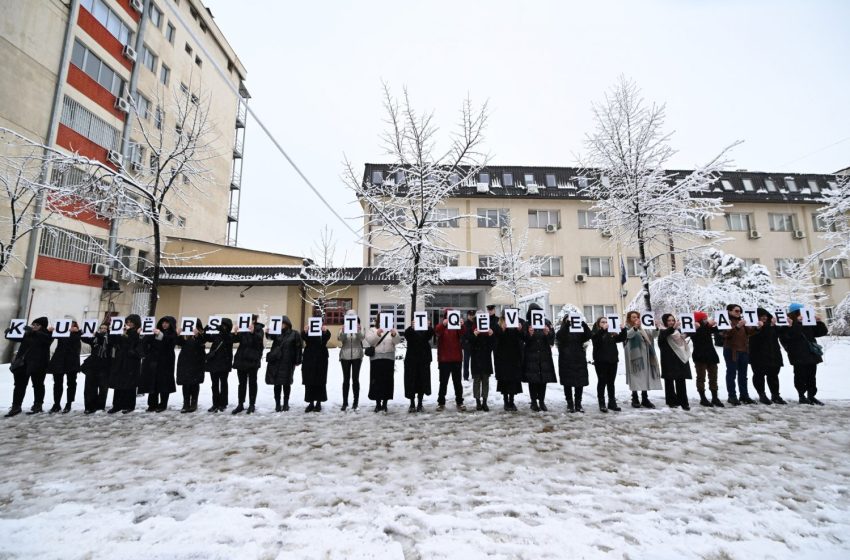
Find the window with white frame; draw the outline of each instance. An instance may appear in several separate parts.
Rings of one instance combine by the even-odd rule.
[[[383,182],[383,172],[379,171],[373,171],[371,175],[371,181],[373,185],[381,185]]]
[[[588,276],[601,277],[612,276],[611,257],[581,257],[581,267],[582,273]]]
[[[148,119],[150,115],[151,101],[139,92],[137,91],[134,97],[136,104],[136,109],[140,118],[144,119]]]
[[[770,231],[777,232],[789,232],[794,231],[794,215],[792,214],[769,213],[768,215],[769,227]]]
[[[557,180],[555,175],[553,174],[546,174],[545,177],[546,188],[556,188],[557,186]]]
[[[486,172],[480,172],[478,178],[478,183],[481,184],[489,185],[490,183],[490,174]]]
[[[749,231],[751,228],[751,224],[750,215],[745,213],[726,213],[725,216],[727,231]]]
[[[509,209],[485,209],[479,208],[477,211],[477,226],[480,228],[498,228],[510,225],[509,214]]]
[[[777,192],[777,188],[774,180],[769,178],[765,178],[764,181],[765,187],[768,192]]]
[[[123,45],[127,45],[132,42],[133,34],[130,28],[116,12],[110,8],[104,0],[81,0],[80,5],[93,15],[96,20],[112,35]]]
[[[842,279],[850,277],[850,273],[846,259],[830,258],[832,259],[823,259],[821,262],[821,276],[825,278],[836,279]]]
[[[562,257],[541,256],[533,256],[530,260],[538,271],[535,275],[547,277],[563,276]]]
[[[150,265],[149,258],[149,254],[147,251],[139,250],[137,254],[135,270],[137,274],[143,274]]]
[[[156,73],[157,61],[157,56],[151,49],[148,45],[144,45],[142,49],[141,58],[142,64],[150,70],[151,72]]]
[[[820,191],[819,185],[815,179],[807,179],[807,184],[812,193],[819,193]]]
[[[528,228],[536,228],[545,229],[546,227],[551,225],[556,227],[560,227],[560,211],[556,210],[528,210]]]
[[[168,86],[170,79],[170,73],[171,73],[170,69],[167,65],[163,63],[161,67],[160,76],[160,82],[164,85]]]
[[[696,255],[688,255],[683,258],[684,269],[690,274],[702,278],[707,277],[711,268],[711,261],[707,258]]]
[[[593,210],[578,210],[578,225],[580,229],[597,229],[599,225],[597,225],[599,213]]]
[[[163,17],[163,13],[155,4],[151,3],[149,5],[149,20],[158,30],[161,26]]]
[[[600,317],[616,314],[616,310],[614,305],[601,304],[583,305],[583,312],[585,320],[590,326]]]
[[[369,322],[368,326],[364,325],[364,327],[375,327],[377,318],[381,313],[393,313],[395,317],[395,329],[401,332],[405,329],[404,323],[405,319],[405,304],[379,303],[371,303],[369,311]]]
[[[626,257],[626,272],[629,277],[638,278],[642,275],[642,268],[640,264],[640,259],[637,257]]]
[[[383,216],[377,212],[373,212],[373,226],[381,226],[386,225],[385,216],[391,221],[398,224],[403,224],[405,221],[405,212],[403,208],[398,207],[394,208],[386,208]]]
[[[481,268],[491,269],[495,267],[495,257],[491,255],[478,255],[478,267]]]
[[[117,97],[121,95],[124,87],[124,81],[118,73],[113,70],[96,55],[78,40],[75,40],[72,51],[71,62],[96,82],[107,90],[113,95]]]
[[[722,179],[721,182],[722,186],[725,191],[733,191],[734,187],[731,181],[726,179]]]
[[[442,228],[459,228],[459,208],[435,208],[430,215],[430,220],[434,221],[436,226]]]
[[[459,265],[459,256],[455,253],[456,254],[441,255],[437,255],[436,259],[440,266],[447,267],[455,267]]]
[[[120,146],[120,132],[73,99],[65,95],[63,102],[63,109],[60,122],[98,145],[107,149],[118,150]]]
[[[176,32],[176,28],[170,21],[167,25],[165,35],[169,43],[174,44]]]
[[[507,172],[502,174],[502,183],[504,187],[512,187],[514,186],[513,175],[512,173],[507,173]]]
[[[532,174],[524,174],[524,181],[525,185],[536,185],[536,181],[534,175]]]
[[[836,225],[833,223],[829,224],[818,214],[813,214],[812,217],[813,229],[818,232],[824,232],[829,231],[836,232]]]
[[[795,179],[791,177],[786,177],[784,180],[785,186],[789,192],[798,192],[798,188],[796,184]]]
[[[708,228],[707,220],[705,217],[695,216],[688,216],[684,221],[686,226],[696,230],[707,230]]]
[[[748,268],[756,264],[760,264],[760,259],[758,258],[744,258],[742,259],[746,267]]]
[[[755,190],[752,179],[747,178],[743,178],[742,181],[744,188],[745,192],[752,192]]]
[[[803,259],[795,258],[780,258],[775,260],[775,271],[777,275],[786,275],[793,271],[797,267],[803,264]]]

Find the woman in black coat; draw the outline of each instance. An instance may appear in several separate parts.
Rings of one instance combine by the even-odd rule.
[[[320,336],[308,336],[307,328],[301,333],[305,344],[302,357],[302,382],[305,387],[304,399],[308,404],[304,412],[321,412],[321,403],[327,401],[327,391],[328,353],[327,344],[330,338],[331,334],[326,325],[322,325]]]
[[[203,326],[200,320],[196,320],[196,325],[191,336],[178,336],[175,342],[181,349],[177,358],[176,371],[176,383],[182,386],[183,404],[180,413],[191,413],[197,411],[200,386],[203,382],[206,357],[205,339]]]
[[[81,336],[79,326],[76,321],[71,321],[69,337],[56,337],[57,345],[48,365],[48,373],[52,373],[54,378],[53,393],[54,403],[49,412],[54,413],[60,412],[67,413],[71,411],[76,392],[76,382],[77,374],[80,370]],[[63,378],[67,378],[67,398],[65,408],[60,407],[63,389]]]
[[[492,357],[496,342],[496,333],[493,328],[489,328],[485,331],[478,331],[477,322],[473,321],[472,328],[465,333],[471,357],[471,369],[473,380],[473,395],[476,401],[476,410],[489,411],[488,401],[489,387],[489,379],[493,372]],[[500,328],[495,324],[495,329]]]
[[[212,397],[213,404],[207,412],[223,412],[228,407],[228,376],[232,368],[233,354],[233,324],[231,319],[223,318],[218,329],[210,329],[208,324],[205,333],[205,341],[211,344],[206,360],[205,370],[210,372]]]
[[[523,333],[522,328],[506,328],[504,314],[499,322],[500,329],[496,332],[496,343],[494,351],[494,366],[497,383],[496,390],[503,395],[504,411],[516,411],[514,396],[522,393],[523,363]]]
[[[433,359],[431,341],[436,334],[429,321],[427,330],[417,331],[412,324],[403,332],[406,343],[406,350],[404,360],[404,386],[405,396],[410,402],[408,412],[424,412],[423,401],[424,395],[431,395],[431,364]]]
[[[108,382],[110,363],[110,351],[108,333],[108,323],[103,323],[93,337],[82,337],[81,341],[89,345],[91,349],[89,355],[82,364],[80,369],[86,376],[84,388],[84,414],[92,414],[99,410],[105,410],[108,390]]]
[[[29,327],[25,327],[21,344],[10,366],[11,371],[14,377],[14,385],[12,406],[5,417],[11,417],[21,413],[27,386],[31,380],[33,385],[34,399],[33,406],[27,414],[35,414],[43,412],[43,403],[45,392],[44,382],[50,357],[50,348],[53,341],[46,317],[39,317],[33,321]],[[6,329],[6,336],[7,340],[11,329]],[[9,339],[15,341],[18,339]]]
[[[664,380],[666,401],[671,408],[681,407],[685,410],[690,410],[686,388],[686,380],[692,378],[690,368],[691,348],[688,343],[688,339],[680,330],[678,321],[674,315],[665,313],[662,317],[662,324],[666,327],[659,332],[658,344],[660,351],[661,375]]]
[[[560,383],[563,387],[568,408],[568,412],[584,412],[582,405],[583,388],[589,384],[589,379],[585,346],[591,337],[591,332],[587,324],[583,321],[581,322],[582,332],[570,332],[569,321],[569,316],[565,316],[556,335],[556,341],[559,352],[559,371]],[[573,399],[573,389],[576,393]]]
[[[801,313],[803,306],[797,303],[792,303],[789,307],[788,318],[790,322],[790,326],[780,328],[779,337],[782,344],[794,369],[794,385],[798,392],[800,404],[824,405],[821,401],[815,398],[817,391],[816,381],[817,365],[822,362],[822,349],[817,343],[816,338],[827,335],[827,326],[817,317],[815,326],[804,326],[802,322]]]
[[[246,388],[249,395],[249,404],[247,414],[255,413],[255,409],[257,393],[257,374],[261,364],[261,360],[264,348],[264,324],[257,322],[258,316],[253,314],[252,321],[252,331],[237,333],[235,341],[239,344],[234,357],[233,366],[237,370],[238,382],[238,404],[231,414],[238,414],[245,410],[244,405],[246,394]]]
[[[139,382],[141,365],[144,349],[138,330],[141,325],[141,318],[135,314],[130,314],[125,320],[125,333],[121,335],[110,335],[108,343],[111,349],[109,383],[110,388],[113,388],[113,405],[106,413],[113,414],[119,411],[125,414],[132,412],[135,408],[136,393]]]
[[[617,344],[627,341],[627,328],[622,328],[619,333],[608,333],[608,320],[605,316],[597,318],[591,333],[591,340],[593,344],[593,350],[592,354],[594,367],[597,375],[597,395],[600,412],[606,413],[610,410],[618,412],[622,410],[617,403],[615,395],[615,383],[619,359]],[[607,408],[605,398],[606,388],[608,397]]]
[[[292,324],[287,316],[282,316],[282,332],[278,335],[266,334],[268,338],[274,342],[266,357],[267,365],[265,379],[266,384],[274,386],[274,396],[276,404],[275,412],[289,411],[289,400],[291,388],[294,378],[294,368],[302,362],[302,341],[299,333],[292,328]],[[282,388],[284,400],[281,405],[281,392]]]
[[[709,318],[705,312],[698,311],[693,314],[697,325],[696,332],[687,334],[693,343],[693,349],[692,358],[696,371],[697,378],[696,383],[700,399],[700,406],[724,408],[723,402],[718,398],[718,371],[719,357],[716,350],[715,340],[719,340],[722,347],[723,340],[714,320]],[[705,391],[706,376],[708,380],[709,387],[712,397],[710,401],[706,398]]]
[[[759,320],[757,330],[749,339],[749,353],[750,365],[753,371],[753,384],[759,395],[759,401],[763,404],[787,404],[780,396],[779,385],[779,371],[784,364],[779,341],[779,330],[775,325],[775,320],[772,314],[763,308],[757,308],[757,315]],[[765,390],[765,378],[772,397],[767,397]]]
[[[550,320],[545,320],[544,329],[533,329],[531,325],[531,311],[543,309],[537,304],[533,303],[529,305],[523,329],[524,350],[523,359],[523,380],[529,383],[529,390],[531,398],[531,411],[548,411],[545,404],[546,384],[552,382],[556,382],[555,368],[551,349],[555,341],[555,333]]]
[[[159,413],[167,410],[169,395],[176,391],[174,375],[175,369],[175,345],[177,338],[175,317],[164,316],[158,322],[152,335],[143,336],[144,354],[141,376],[139,386],[139,393],[148,393],[148,407],[145,411]]]

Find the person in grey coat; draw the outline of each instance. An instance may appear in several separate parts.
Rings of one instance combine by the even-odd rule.
[[[365,337],[358,317],[357,326],[357,332],[352,334],[345,334],[342,328],[337,337],[341,344],[339,358],[343,374],[343,381],[342,388],[343,402],[341,410],[345,411],[348,407],[348,397],[349,387],[351,387],[353,399],[351,407],[354,411],[358,408],[360,388],[359,375],[364,354],[363,342]],[[345,316],[357,316],[356,310],[348,310]]]

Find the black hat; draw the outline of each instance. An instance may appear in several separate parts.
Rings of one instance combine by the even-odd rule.
[[[773,315],[768,311],[764,308],[759,307],[758,309],[757,307],[757,315],[758,317],[767,316],[769,320],[773,320]]]
[[[489,311],[495,310],[496,306],[494,304],[490,304],[486,306],[486,309]]]
[[[39,317],[32,321],[32,324],[36,324],[40,326],[42,329],[46,329],[48,327],[49,323],[47,317]]]

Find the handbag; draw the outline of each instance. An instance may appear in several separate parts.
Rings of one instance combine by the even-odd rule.
[[[217,352],[221,347],[223,343],[223,341],[219,341],[218,345],[211,349],[209,353],[206,355],[205,362],[206,364],[210,364],[213,358]]]
[[[384,338],[388,335],[390,331],[387,331],[379,340],[375,346],[370,346],[364,349],[364,354],[368,357],[374,357],[376,353],[375,348],[383,342]]]
[[[814,355],[818,357],[822,357],[824,353],[824,349],[821,345],[814,341],[808,340],[810,352]]]
[[[28,353],[28,351],[22,354],[18,353],[10,364],[10,371],[14,374],[18,374],[23,373],[26,369],[26,356]]]

